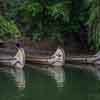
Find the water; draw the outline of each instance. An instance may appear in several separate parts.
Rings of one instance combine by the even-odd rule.
[[[79,70],[71,68],[60,69],[58,70],[60,74],[57,73],[55,68],[55,72],[50,70],[52,70],[53,69],[48,69],[48,73],[45,69],[40,69],[44,71],[35,70],[30,68],[25,68],[23,72],[23,70],[12,70],[8,71],[11,73],[5,72],[0,72],[0,100],[100,100],[100,81],[96,79],[96,77],[90,72]],[[65,70],[65,74],[64,72]],[[20,79],[19,77],[20,75]],[[54,74],[55,73],[57,74]]]

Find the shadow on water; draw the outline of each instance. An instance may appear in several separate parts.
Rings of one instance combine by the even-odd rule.
[[[0,100],[68,100],[100,100],[100,81],[96,80],[95,76],[90,72],[79,70],[71,68],[65,68],[65,73],[62,74],[63,70],[59,70],[60,75],[58,73],[54,75],[50,73],[46,73],[42,71],[35,70],[30,68],[26,68],[24,69],[25,73],[25,82],[26,86],[24,90],[23,91],[19,91],[16,87],[16,85],[12,78],[12,76],[4,73],[5,72],[0,72]],[[60,83],[61,87],[62,88],[60,92],[58,88],[59,86],[58,82],[59,84]],[[56,77],[51,77],[51,75],[54,76]],[[63,84],[62,86],[61,84],[62,82]],[[14,81],[16,79],[15,77]],[[61,81],[59,82],[59,79]],[[53,71],[48,71],[51,72]],[[52,72],[55,73],[57,72]],[[63,76],[65,75],[66,77]],[[64,87],[62,87],[63,86],[64,84]],[[51,70],[50,68],[49,70]],[[23,75],[22,73],[21,75]],[[56,82],[55,80],[56,78]]]

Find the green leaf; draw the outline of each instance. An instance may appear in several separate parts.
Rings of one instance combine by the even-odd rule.
[[[9,21],[2,16],[0,16],[0,34],[3,34],[1,35],[2,37],[3,38],[11,36],[10,38],[17,38],[21,37],[21,33],[18,28],[14,21]]]

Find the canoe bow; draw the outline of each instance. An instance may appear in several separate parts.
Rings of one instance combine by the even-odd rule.
[[[16,68],[23,68],[25,64],[25,53],[23,48],[18,48],[18,50],[15,56],[14,57],[9,55],[8,57],[8,55],[4,55],[0,57],[0,63],[4,65],[13,66]]]
[[[55,67],[60,67],[58,66],[62,67],[64,65],[65,61],[65,54],[64,50],[60,47],[58,47],[54,54],[50,56],[40,56],[42,57],[38,56],[35,56],[27,55],[26,59],[27,58],[26,60],[31,63],[33,64],[37,63],[35,64],[42,64],[51,65]]]

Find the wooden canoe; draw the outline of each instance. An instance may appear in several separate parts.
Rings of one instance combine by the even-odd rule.
[[[1,53],[0,58],[0,63],[4,65],[12,66],[16,68],[23,68],[25,64],[25,54],[24,49],[20,47],[21,48],[16,48],[18,49],[16,54],[15,55],[15,56],[10,55],[6,53],[7,54],[5,54],[1,52],[0,53]]]

